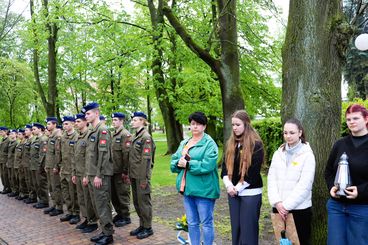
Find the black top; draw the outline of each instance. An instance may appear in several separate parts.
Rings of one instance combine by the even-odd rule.
[[[358,197],[355,199],[348,199],[342,195],[340,198],[335,198],[336,201],[340,201],[345,203],[358,204],[368,204],[368,140],[361,144],[353,144],[359,142],[363,142],[368,135],[356,137],[349,135],[345,137],[338,140],[334,145],[332,149],[326,166],[325,173],[325,179],[329,191],[334,185],[334,181],[338,166],[341,155],[345,152],[348,156],[349,168],[352,184],[353,186],[357,186],[358,192]]]
[[[245,177],[244,180],[249,184],[251,185],[245,189],[259,188],[263,187],[263,184],[260,172],[261,170],[261,166],[264,160],[264,151],[263,146],[261,142],[257,141],[255,144],[253,153],[252,158],[252,163],[248,170],[248,172]],[[239,174],[240,158],[240,151],[242,148],[242,146],[238,147],[236,147],[235,151],[234,162],[234,166],[232,180],[231,180],[234,186],[239,182],[241,175]],[[223,161],[222,165],[222,169],[221,176],[222,178],[227,175],[228,175],[225,161]]]

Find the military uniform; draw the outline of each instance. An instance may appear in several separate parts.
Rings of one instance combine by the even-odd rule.
[[[80,213],[79,206],[77,196],[76,187],[72,181],[71,176],[72,178],[72,160],[74,157],[74,147],[78,136],[77,132],[73,131],[70,135],[66,131],[61,138],[61,162],[60,167],[61,185],[63,197],[68,212],[66,221],[78,216],[79,218],[79,211]],[[71,218],[68,214],[73,216]]]
[[[87,219],[86,225],[95,225],[97,222],[97,215],[92,203],[91,195],[90,195],[88,186],[83,186],[83,177],[87,177],[86,168],[86,162],[85,158],[87,145],[88,129],[84,132],[80,132],[74,147],[73,170],[72,169],[73,175],[77,177],[76,183],[78,202],[80,207],[81,215]]]
[[[27,151],[26,146],[27,148],[28,138],[27,140],[26,138],[21,141],[19,146],[18,147],[22,146],[20,151],[21,155],[19,157],[19,198],[20,200],[24,199],[28,197],[29,189],[29,184],[27,178],[30,178],[26,175],[29,175],[29,167],[26,166],[26,162],[30,163],[29,162],[29,157],[26,161],[26,156],[25,152]],[[19,155],[19,151],[17,147],[17,151]]]
[[[48,198],[47,183],[46,174],[43,168],[44,160],[44,154],[47,150],[47,137],[42,135],[38,136],[35,136],[31,144],[30,151],[31,160],[30,161],[31,179],[33,187],[35,187],[36,193],[31,191],[29,199],[35,199],[39,198],[39,203],[48,204]]]
[[[21,170],[22,157],[24,145],[24,141],[22,140],[23,141],[18,141],[16,146],[15,148],[14,163],[13,168],[14,166],[14,172],[13,176],[14,188],[13,192],[21,194],[20,193],[20,182]]]
[[[31,145],[33,141],[33,136],[27,138],[25,143],[23,155],[22,160],[22,164],[24,168],[25,176],[25,180],[27,188],[27,190],[25,202],[30,202],[35,195],[36,191],[36,187],[33,183],[32,179],[31,162]]]
[[[154,154],[155,150],[155,146],[152,138],[145,128],[141,128],[135,135],[132,141],[129,154],[129,176],[131,180],[133,199],[134,206],[140,220],[140,226],[146,229],[150,229],[152,225],[152,218],[151,189],[150,180],[152,171]],[[140,186],[146,184],[146,186],[144,189]]]
[[[15,195],[15,190],[14,171],[14,162],[15,148],[17,144],[17,141],[15,140],[10,140],[8,147],[8,157],[6,165],[8,178],[9,179],[10,187],[12,194],[14,193]]]
[[[8,137],[4,137],[1,142],[0,145],[0,160],[1,180],[4,187],[3,191],[3,195],[4,194],[11,192],[10,185],[10,183],[7,169],[6,165],[8,158],[8,152],[9,142],[10,142]]]
[[[105,236],[111,236],[113,233],[112,213],[110,201],[111,189],[111,177],[113,174],[113,166],[111,158],[111,137],[109,131],[99,122],[95,128],[90,127],[87,138],[86,161],[86,168],[89,181],[89,188],[97,214],[99,219],[102,232]],[[94,180],[96,176],[102,179],[102,185],[99,189],[94,186]]]
[[[122,220],[130,223],[130,215],[129,211],[130,201],[130,182],[128,178],[129,164],[129,150],[131,143],[131,134],[122,126],[114,131],[111,144],[113,165],[112,190],[111,199],[117,215],[114,219],[116,221]]]
[[[45,157],[45,167],[47,175],[48,187],[53,204],[52,208],[53,207],[59,210],[63,210],[63,202],[61,186],[60,173],[54,173],[53,168],[59,170],[60,154],[60,148],[61,140],[59,136],[57,135],[57,131],[55,129],[48,138],[47,147],[47,151]]]

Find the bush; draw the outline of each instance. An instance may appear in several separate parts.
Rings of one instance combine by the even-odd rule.
[[[283,142],[282,133],[282,128],[281,119],[279,118],[266,118],[268,119],[263,119],[258,121],[254,121],[252,122],[252,126],[256,129],[262,139],[264,145],[265,151],[265,163],[267,168],[268,168],[271,162],[273,153],[274,153]]]

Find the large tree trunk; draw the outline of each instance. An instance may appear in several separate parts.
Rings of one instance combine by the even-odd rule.
[[[49,33],[48,40],[47,38],[48,44],[48,101],[47,105],[46,112],[48,116],[56,116],[56,105],[58,92],[57,89],[57,52],[56,45],[58,28],[55,23],[50,23],[48,19],[49,12],[48,7],[48,0],[43,0],[43,5],[45,13],[46,21],[46,27]]]
[[[224,143],[226,142],[231,132],[231,116],[233,112],[240,109],[244,109],[244,102],[242,94],[239,75],[239,62],[237,40],[236,11],[236,1],[221,0],[217,0],[219,18],[219,32],[221,58],[217,59],[212,56],[208,50],[200,46],[191,36],[169,7],[166,4],[163,9],[166,16],[170,23],[184,42],[188,48],[207,64],[217,76],[219,80],[221,89],[224,121]]]
[[[163,118],[166,130],[167,147],[168,147],[166,154],[170,154],[174,153],[177,149],[180,143],[183,138],[183,133],[181,124],[178,121],[175,116],[175,111],[172,104],[169,100],[169,97],[166,90],[166,82],[163,73],[162,65],[163,55],[163,50],[161,45],[161,41],[163,33],[163,27],[164,23],[162,7],[162,1],[160,1],[156,10],[152,0],[148,0],[148,5],[151,17],[151,21],[153,29],[153,32],[152,36],[154,48],[153,51],[152,63],[151,67],[154,80],[154,84],[156,95]],[[172,84],[168,85],[171,86]]]
[[[283,49],[283,79],[282,102],[282,116],[283,122],[292,117],[300,119],[305,129],[306,134],[316,157],[316,171],[313,192],[313,244],[326,244],[327,218],[325,206],[328,195],[323,175],[329,152],[334,142],[339,136],[340,128],[341,94],[341,59],[335,46],[336,42],[336,25],[333,21],[342,15],[340,0],[323,1],[317,0],[292,0],[290,4],[289,17],[285,43]]]

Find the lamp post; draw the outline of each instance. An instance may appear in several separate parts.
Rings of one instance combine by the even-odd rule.
[[[364,51],[368,50],[368,22],[363,29],[363,33],[358,36],[357,37],[355,40],[355,46],[358,50],[363,51]]]

